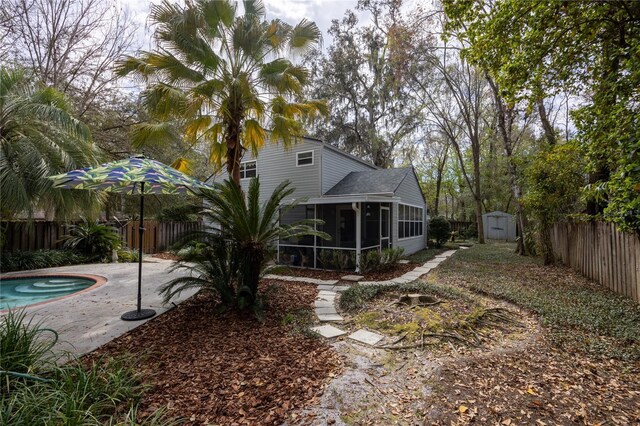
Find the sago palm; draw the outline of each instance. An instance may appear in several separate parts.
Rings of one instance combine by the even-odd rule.
[[[189,238],[196,248],[183,252],[178,266],[191,271],[190,276],[172,281],[162,289],[166,297],[171,298],[179,290],[194,287],[217,290],[226,302],[233,296],[241,308],[251,305],[256,301],[258,284],[260,276],[270,258],[275,243],[282,238],[292,238],[312,235],[327,239],[331,237],[327,234],[316,230],[316,224],[324,224],[321,220],[310,219],[287,225],[279,222],[280,212],[285,212],[295,207],[296,202],[281,206],[282,202],[294,192],[288,181],[281,183],[273,192],[270,198],[262,205],[259,201],[260,186],[259,178],[253,178],[250,183],[246,198],[241,188],[229,180],[214,184],[214,189],[205,194],[205,199],[209,207],[204,211],[205,219],[212,224],[207,230],[191,234]],[[220,240],[225,241],[225,248],[220,246]]]
[[[117,67],[118,74],[137,76],[148,84],[141,97],[155,121],[138,125],[134,130],[133,144],[156,143],[176,136],[170,131],[176,121],[182,126],[186,140],[192,147],[203,143],[208,146],[209,160],[214,166],[222,167],[224,163],[230,176],[238,185],[240,180],[239,165],[245,150],[249,149],[256,154],[268,138],[273,142],[281,142],[288,146],[304,135],[303,120],[327,113],[325,101],[303,100],[303,87],[309,83],[309,71],[281,56],[287,54],[302,54],[320,43],[321,33],[315,23],[303,19],[295,27],[277,19],[266,21],[264,4],[260,1],[243,1],[243,14],[238,13],[238,5],[227,0],[187,0],[184,6],[166,1],[152,7],[150,19],[155,26],[156,50],[125,58]]]
[[[89,129],[71,114],[70,107],[63,95],[52,88],[40,86],[23,71],[0,68],[0,193],[2,216],[10,216],[23,212],[31,213],[35,208],[42,208],[54,212],[59,216],[65,216],[79,207],[96,207],[96,196],[87,191],[68,191],[51,188],[51,183],[46,177],[73,169],[97,163],[97,151],[92,143]]]

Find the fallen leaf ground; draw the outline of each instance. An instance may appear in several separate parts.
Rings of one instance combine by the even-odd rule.
[[[187,419],[186,424],[259,425],[280,424],[291,416],[295,409],[311,403],[321,394],[328,378],[341,370],[341,362],[337,354],[323,340],[292,332],[292,328],[284,324],[283,319],[312,308],[317,291],[314,286],[274,281],[263,281],[260,289],[267,294],[264,322],[258,322],[249,314],[239,314],[235,312],[216,313],[214,300],[207,296],[197,295],[171,311],[139,327],[104,346],[90,356],[95,359],[105,355],[114,356],[126,353],[134,355],[137,369],[144,382],[150,385],[141,402],[141,413],[150,413],[162,407],[168,407],[168,415]]]
[[[337,424],[370,425],[463,425],[467,424],[492,425],[625,425],[640,424],[640,308],[630,300],[616,295],[562,266],[544,268],[537,259],[515,256],[511,244],[492,244],[461,250],[425,278],[430,288],[450,288],[477,296],[486,307],[502,307],[518,314],[528,325],[526,330],[505,335],[492,343],[475,349],[449,342],[419,350],[391,351],[354,344],[343,338],[333,345],[345,358],[345,373],[331,382],[317,407],[306,407],[316,417],[304,420],[316,425],[327,424],[326,419],[335,419]],[[370,302],[368,309],[384,306],[384,298]]]

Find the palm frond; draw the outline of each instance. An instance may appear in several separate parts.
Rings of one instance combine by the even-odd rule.
[[[291,30],[289,45],[291,50],[297,53],[302,54],[308,53],[308,52],[317,47],[321,47],[322,41],[322,33],[315,23],[306,19],[303,19]]]

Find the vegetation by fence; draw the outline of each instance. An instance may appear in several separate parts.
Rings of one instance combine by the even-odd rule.
[[[640,303],[640,236],[619,231],[612,224],[601,222],[592,223],[556,223],[551,235],[554,252],[564,263],[585,276],[594,280],[616,292],[630,297]]]
[[[451,226],[451,232],[457,232],[459,236],[459,234],[467,229],[467,228],[476,226],[476,223],[471,221],[463,221],[449,220],[449,222]]]
[[[23,222],[1,222],[0,227],[3,239],[2,250],[11,251],[31,251],[45,249],[59,249],[62,245],[60,241],[67,232],[65,224],[51,221],[35,221],[31,223]],[[197,230],[202,227],[202,222],[169,222],[145,221],[144,226],[146,230],[143,239],[143,252],[148,254],[160,252],[166,250],[179,239],[181,235],[187,232]],[[138,249],[138,221],[130,221],[120,228],[116,227],[121,235],[124,247]]]

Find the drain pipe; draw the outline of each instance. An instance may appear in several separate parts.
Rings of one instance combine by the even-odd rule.
[[[355,261],[356,263],[356,267],[355,272],[360,272],[361,247],[361,212],[360,203],[356,202],[352,202],[352,208],[355,212],[356,218],[356,257]]]

